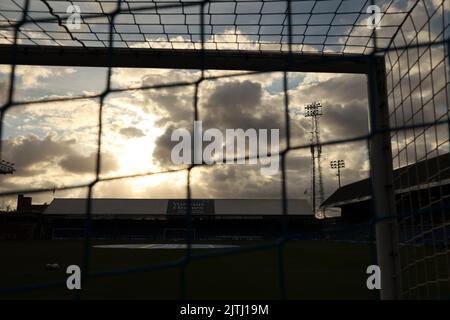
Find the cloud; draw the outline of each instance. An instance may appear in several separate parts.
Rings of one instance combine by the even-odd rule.
[[[258,82],[248,80],[241,81],[209,82],[201,89],[199,115],[204,130],[211,128],[217,128],[225,133],[225,129],[274,129],[278,129],[283,126],[282,115],[277,108],[270,107],[274,104],[273,98],[264,91],[261,84]],[[170,155],[172,148],[177,142],[170,141],[171,133],[178,128],[184,128],[190,131],[193,124],[186,115],[186,108],[170,108],[171,120],[164,133],[158,137],[153,155],[154,159],[161,165],[166,167],[171,165],[171,160]],[[166,104],[165,98],[159,106],[164,107],[173,104]],[[192,118],[192,110],[188,113]],[[177,99],[173,98],[167,97],[167,99]],[[174,102],[174,106],[178,105]]]
[[[66,154],[73,154],[74,152],[71,145],[75,144],[75,139],[63,140],[57,140],[53,134],[49,134],[42,139],[32,133],[26,136],[20,136],[13,139],[7,139],[2,142],[2,155],[11,162],[15,162],[16,171],[15,176],[30,176],[45,172],[45,170],[41,165],[38,169],[37,165],[52,161],[53,160]]]
[[[332,100],[335,102],[346,102],[354,100],[367,100],[367,80],[365,75],[353,75],[341,74],[339,75],[334,75],[330,78],[303,86],[300,83],[300,88],[301,94],[308,97],[315,98],[314,100]]]
[[[20,87],[23,89],[29,89],[33,88],[42,87],[41,81],[53,77],[58,77],[62,76],[76,72],[74,68],[49,67],[37,66],[29,67],[31,66],[18,66],[15,70],[15,74],[19,77],[20,83]],[[11,71],[10,67],[6,65],[0,67],[0,73],[9,74]]]
[[[116,155],[132,142],[139,148],[140,139],[132,141],[125,140],[152,135],[143,129],[142,121],[151,121],[146,124],[154,133],[152,140],[152,162],[156,165],[155,171],[172,168],[171,151],[176,142],[169,141],[172,131],[178,128],[191,129],[194,116],[195,86],[178,87],[131,91],[126,94],[110,96],[106,104],[102,161],[102,172],[116,171],[118,167]],[[55,104],[44,104],[26,108],[27,114],[16,112],[14,116],[28,117],[31,112],[45,127],[44,132],[51,130],[58,134],[43,137],[27,135],[8,139],[16,144],[16,157],[21,144],[38,144],[45,150],[50,149],[45,156],[39,154],[39,149],[20,170],[14,181],[18,183],[21,176],[23,185],[33,180],[33,186],[42,186],[45,182],[52,181],[58,185],[75,183],[81,177],[89,178],[89,173],[94,173],[95,155],[95,118],[90,115],[98,109],[95,101],[88,100],[78,103],[71,103],[63,110]],[[198,97],[199,118],[203,121],[203,128],[234,129],[280,129],[280,141],[283,148],[285,127],[284,98],[281,73],[262,75],[246,75],[230,78],[202,81],[199,86]],[[365,77],[350,75],[306,74],[304,80],[289,86],[289,97],[290,107],[301,107],[321,96],[325,114],[322,118],[322,134],[325,139],[363,134],[367,128],[367,105]],[[259,165],[217,165],[192,169],[192,189],[196,196],[205,197],[281,198],[281,174],[270,177],[262,176]],[[174,186],[173,177],[164,175],[156,179],[142,180],[136,185],[134,181],[103,182],[98,188],[98,196],[145,196],[149,192],[159,197],[168,196],[184,196],[185,184]],[[335,189],[335,173],[327,168],[327,161],[345,156],[347,163],[354,168],[342,178],[344,183],[366,175],[365,160],[366,154],[359,148],[343,145],[324,148],[324,172],[327,194]],[[289,197],[308,198],[303,192],[310,186],[310,155],[309,147],[298,151],[292,150],[288,153],[286,169]],[[135,74],[131,72],[120,73],[137,85],[150,85],[164,81],[184,81],[196,77],[185,71],[158,72],[146,71]],[[310,119],[300,116],[291,120],[291,142],[310,143]],[[22,130],[28,131],[33,124],[28,122]],[[88,130],[92,133],[84,138]]]
[[[279,174],[272,176],[261,176],[259,165],[231,165],[216,165],[209,167],[196,168],[192,170],[192,192],[193,196],[200,197],[205,196],[213,198],[279,198],[281,195],[281,185],[279,179]]]
[[[203,129],[216,128],[220,130],[241,128],[270,129],[275,128],[280,129],[281,150],[284,142],[284,92],[269,92],[261,82],[248,77],[244,79],[231,79],[203,82],[199,91],[199,117],[203,122]],[[299,82],[298,86],[289,90],[290,107],[301,107],[320,98],[324,107],[324,115],[321,119],[321,130],[323,141],[349,138],[368,134],[368,107],[366,77],[357,75],[325,75],[316,76],[310,75],[306,83]],[[279,175],[269,178],[260,175],[259,166],[241,165],[215,165],[215,166],[196,168],[192,170],[193,178],[193,189],[200,196],[225,197],[281,197],[281,179]],[[367,177],[368,171],[366,141],[356,143],[345,143],[334,146],[323,147],[322,167],[325,184],[325,196],[334,191],[337,185],[335,174],[329,167],[329,161],[336,159],[345,159],[350,169],[342,179],[343,184]],[[288,193],[290,197],[309,198],[309,193],[305,196],[304,191],[310,188],[311,157],[309,147],[299,150],[291,150],[287,156],[286,162]],[[192,122],[184,116],[186,111],[175,107],[171,109],[171,116],[163,134],[156,139],[153,159],[163,167],[170,166],[171,162],[170,153],[176,142],[171,142],[170,137],[173,130],[182,127],[190,130]],[[310,140],[311,120],[301,116],[291,118],[291,144],[307,145]],[[168,107],[169,103],[162,103]]]
[[[77,154],[72,154],[63,158],[62,160],[58,162],[61,167],[68,172],[79,174],[92,173],[96,172],[95,171],[96,155],[97,154],[93,153],[88,156],[84,156]],[[102,160],[101,167],[101,172],[106,173],[117,170],[119,166],[116,158],[109,153],[107,153],[102,155],[101,160]]]
[[[152,177],[145,177],[131,178],[107,181],[101,181],[94,186],[94,197],[121,198],[148,198],[150,194],[160,198],[184,198],[186,195],[186,175],[185,171],[180,173],[169,173],[162,175],[158,175],[165,178],[163,179],[152,180]]]
[[[31,134],[27,135],[5,140],[2,143],[2,156],[9,161],[15,163],[16,172],[13,177],[33,177],[45,175],[49,177],[57,173],[55,171],[58,167],[67,173],[73,173],[82,174],[94,172],[95,158],[95,153],[84,155],[75,149],[77,142],[75,139],[58,139],[55,134],[49,134],[43,138]],[[102,157],[102,172],[115,171],[118,167],[117,161],[113,155],[106,153]]]
[[[194,112],[194,98],[195,92],[193,86],[182,86],[184,87],[166,88],[162,88],[155,90],[149,90],[142,93],[143,103],[147,112],[153,114],[159,118],[156,125],[161,126],[166,126],[171,124],[184,125],[193,122]],[[146,77],[143,82],[143,85],[150,85],[154,83],[153,77]]]
[[[171,141],[171,135],[173,131],[177,129],[177,127],[173,126],[168,127],[165,132],[156,139],[155,144],[155,148],[152,155],[153,156],[153,160],[157,162],[161,167],[172,167],[171,155],[171,151],[174,146],[179,142],[175,141]]]
[[[366,135],[368,132],[368,113],[364,105],[359,103],[356,101],[352,101],[345,105],[340,104],[328,105],[325,109],[326,117],[324,117],[323,126],[329,132],[325,136],[336,139],[355,137]]]
[[[261,120],[258,117],[258,108],[261,104],[263,91],[261,84],[248,80],[243,81],[233,81],[221,83],[214,87],[210,95],[205,94],[203,99],[204,103],[202,107],[202,117],[205,121],[212,124],[217,123],[228,128],[247,128],[254,127],[255,121]]]
[[[332,140],[353,138],[366,135],[368,132],[368,112],[367,81],[365,76],[361,75],[336,75],[333,77],[324,77],[324,80],[315,81],[311,81],[307,83],[301,83],[297,88],[290,90],[291,106],[300,105],[302,109],[305,105],[314,101],[320,101],[323,107],[323,115],[320,119],[321,134],[322,142]],[[304,144],[309,141],[311,126],[310,118],[301,117],[293,117],[293,136],[297,143]]]
[[[0,80],[0,105],[4,105],[7,100],[8,96],[8,85],[7,81],[3,80]]]
[[[120,133],[127,138],[137,138],[145,136],[145,133],[140,129],[136,127],[128,127],[120,129]]]

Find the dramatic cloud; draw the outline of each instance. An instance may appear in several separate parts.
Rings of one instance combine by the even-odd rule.
[[[162,167],[173,167],[171,157],[171,149],[179,142],[171,141],[171,136],[173,131],[178,128],[174,126],[169,126],[165,132],[156,139],[155,144],[155,148],[153,152],[153,159]]]
[[[213,92],[209,94],[209,89],[202,97],[203,102],[201,110],[201,117],[206,127],[225,128],[239,128],[246,129],[250,128],[259,129],[283,128],[281,110],[281,108],[275,104],[272,98],[264,92],[260,83],[247,80],[243,81],[231,81],[217,84],[211,91]]]
[[[3,80],[0,80],[0,105],[3,105],[7,100],[8,94],[7,89],[8,91],[8,85],[7,81]]]
[[[362,75],[336,75],[332,77],[326,76],[323,79],[317,78],[313,81],[307,79],[309,83],[302,83],[296,89],[290,90],[292,105],[304,107],[308,103],[315,101],[320,101],[323,107],[323,116],[320,117],[321,137],[323,142],[331,140],[342,140],[354,138],[367,135],[368,131],[368,112],[367,81],[366,77]],[[305,144],[309,141],[311,126],[311,119],[300,116],[292,116],[293,123],[292,128],[295,143]]]
[[[70,173],[84,174],[85,173],[93,173],[95,166],[95,154],[84,155],[74,149],[77,145],[76,140],[72,139],[67,140],[63,139],[57,139],[52,133],[43,138],[31,134],[26,136],[20,136],[14,139],[7,139],[2,142],[2,154],[8,159],[15,163],[16,172],[13,177],[31,177],[39,175],[52,174],[47,172],[49,168],[54,170],[58,166],[62,169]],[[118,169],[117,159],[110,154],[106,153],[102,158],[102,172],[109,172]]]
[[[241,128],[245,130],[250,128],[259,129],[280,129],[281,149],[285,143],[284,128],[284,96],[281,83],[282,78],[278,77],[263,85],[259,79],[249,77],[242,79],[232,79],[202,82],[199,92],[199,119],[203,121],[203,129],[216,128],[220,130]],[[321,119],[321,131],[323,141],[364,136],[368,133],[368,109],[366,77],[356,75],[317,75],[311,74],[304,78],[305,82],[289,89],[290,107],[303,109],[306,104],[320,99],[324,108],[324,115]],[[214,165],[216,166],[196,168],[192,170],[193,191],[200,196],[223,197],[281,197],[281,178],[278,174],[269,178],[261,176],[258,165]],[[322,158],[326,196],[336,189],[335,173],[329,167],[329,161],[344,158],[351,169],[342,179],[344,184],[367,177],[368,170],[366,142],[356,143],[345,143],[335,146],[323,147]],[[310,181],[311,159],[309,147],[296,151],[291,151],[287,154],[286,165],[288,192],[289,197],[309,198],[309,193]],[[185,128],[190,131],[192,126],[191,110],[174,107],[169,110],[171,117],[165,117],[165,132],[156,139],[153,158],[162,167],[173,167],[170,156],[172,148],[177,142],[170,142],[171,133],[178,128]],[[291,144],[307,145],[310,140],[311,120],[301,115],[291,114]],[[152,101],[158,100],[161,111],[166,109],[179,98],[166,96],[162,100],[161,95]],[[270,93],[266,90],[269,85],[281,89]]]
[[[46,163],[61,157],[67,154],[75,154],[71,146],[76,143],[74,139],[66,140],[56,140],[54,135],[50,134],[42,139],[35,135],[30,134],[26,136],[20,136],[14,139],[10,139],[2,141],[2,154],[13,162],[15,163],[16,171],[15,176],[30,176],[45,172],[45,169],[41,166],[37,167],[37,165]]]
[[[84,156],[76,154],[64,157],[59,163],[62,168],[69,172],[80,174],[96,172],[95,171],[96,155],[97,154],[93,153],[88,156]],[[117,170],[119,166],[117,161],[111,154],[107,153],[107,154],[102,155],[101,172],[106,173]]]
[[[152,160],[157,166],[154,171],[174,168],[171,159],[171,150],[176,143],[169,140],[174,129],[181,128],[191,130],[194,113],[194,85],[179,87],[132,91],[121,95],[113,94],[105,101],[102,164],[102,173],[110,172],[123,173],[118,161],[132,173],[145,170]],[[59,183],[70,184],[77,180],[70,178],[92,174],[95,168],[95,117],[90,116],[99,109],[97,101],[87,101],[69,104],[63,108],[50,104],[25,109],[27,116],[45,123],[46,127],[58,131],[58,137],[71,137],[65,139],[50,135],[40,139],[37,135],[26,135],[6,140],[4,152],[11,155],[11,159],[25,159],[18,162],[18,172],[13,182],[20,186],[19,177],[24,177],[27,183],[31,177],[41,176],[38,185],[42,186],[47,178],[58,175]],[[280,129],[281,149],[285,144],[285,127],[284,98],[281,73],[263,75],[248,75],[202,82],[199,86],[198,97],[199,119],[203,121],[203,128],[234,129]],[[344,138],[367,133],[367,106],[365,77],[347,75],[307,74],[289,88],[289,107],[302,107],[321,96],[325,115],[321,118],[323,139]],[[216,165],[209,167],[194,168],[191,172],[192,191],[199,197],[257,197],[276,198],[281,197],[281,178],[280,173],[270,177],[260,175],[260,165]],[[96,188],[96,196],[125,196],[134,197],[145,196],[149,193],[159,196],[183,196],[186,189],[185,180],[181,179],[186,173],[182,172],[175,175],[160,175],[142,180],[123,180],[99,184]],[[306,148],[297,151],[291,150],[286,156],[286,172],[289,197],[309,198],[310,172],[310,149]],[[358,148],[347,145],[324,148],[323,163],[344,155],[354,170],[343,177],[343,181],[351,182],[365,176],[367,172],[364,143]],[[197,75],[181,71],[164,72],[151,70],[137,72],[119,71],[120,86],[125,86],[128,80],[137,86],[150,86],[161,81],[190,81]],[[291,118],[291,143],[308,144],[310,137],[310,120],[300,115]],[[335,190],[334,173],[323,165],[327,194]],[[138,160],[143,148],[151,148],[149,160],[143,159],[132,165],[127,159]],[[88,128],[90,136],[79,135]],[[138,138],[146,139],[142,143],[152,143],[145,147]],[[90,146],[87,152],[80,141]],[[151,131],[143,132],[143,124]],[[21,113],[15,112],[14,117],[19,118]],[[34,150],[31,156],[26,150]],[[63,134],[70,128],[72,133]],[[14,145],[7,150],[6,144]],[[23,129],[31,127],[28,122]]]
[[[199,118],[202,122],[204,130],[211,128],[217,128],[225,133],[225,129],[278,129],[283,127],[282,118],[282,114],[273,102],[274,98],[265,93],[260,83],[247,80],[242,81],[214,82],[207,83],[201,89]],[[171,120],[170,125],[166,127],[166,132],[156,140],[156,147],[154,153],[154,159],[163,165],[168,165],[170,160],[170,151],[177,142],[171,142],[170,138],[173,131],[178,128],[184,128],[191,131],[192,123],[192,111],[184,109],[171,108]]]
[[[127,138],[137,138],[145,136],[145,134],[141,129],[134,127],[126,127],[128,128],[124,128],[120,129],[120,133]]]
[[[126,174],[147,171],[159,171],[174,167],[171,160],[171,151],[176,142],[169,141],[173,130],[180,128],[191,129],[194,118],[195,85],[130,91],[120,94],[112,94],[105,100],[102,154],[102,173]],[[5,181],[10,188],[33,185],[42,187],[46,182],[55,180],[60,184],[73,184],[81,176],[87,177],[95,168],[96,125],[98,102],[88,99],[79,103],[72,103],[63,108],[55,104],[41,104],[12,113],[14,121],[22,116],[28,119],[20,128],[24,134],[9,134],[3,145],[3,153],[8,160],[17,162],[18,171],[14,178],[10,177]],[[280,129],[281,150],[285,144],[285,117],[282,73],[262,75],[249,75],[213,80],[203,80],[198,87],[198,118],[203,121],[203,128],[234,129]],[[289,78],[293,80],[289,87],[289,108],[303,109],[306,104],[318,100],[322,101],[324,115],[320,118],[322,141],[351,138],[366,135],[368,131],[368,120],[367,79],[363,75],[302,74],[289,74]],[[261,175],[260,165],[216,165],[195,168],[190,171],[193,196],[200,197],[233,198],[281,198],[281,173],[269,177]],[[311,160],[309,144],[310,140],[311,120],[299,114],[290,113],[291,146],[302,145],[302,149],[289,151],[286,155],[286,175],[289,197],[309,199]],[[130,197],[146,197],[150,194],[156,197],[185,197],[187,171],[174,174],[162,174],[139,180],[131,179],[103,182],[96,185],[95,196]],[[329,168],[329,160],[345,159],[347,167],[342,174],[342,183],[346,184],[366,177],[369,170],[366,141],[322,147],[322,157],[325,197],[338,188],[335,172]],[[197,77],[196,72],[141,70],[135,72],[131,70],[117,72],[118,85],[126,87],[128,79],[133,86],[150,86],[161,82],[191,81]],[[435,96],[437,111],[442,114],[441,106],[446,100],[445,92]],[[55,131],[55,135],[26,134],[27,130],[33,132],[33,126],[46,132]],[[427,148],[433,148],[435,144],[430,138],[427,142]],[[424,91],[429,96],[432,92]]]
[[[332,77],[325,80],[313,83],[308,86],[302,86],[299,88],[302,95],[313,98],[314,96],[318,100],[332,100],[335,102],[345,103],[354,100],[362,101],[367,99],[367,78],[363,75],[345,75],[333,75]]]
[[[16,85],[23,89],[28,89],[40,87],[42,86],[42,80],[47,79],[53,77],[58,77],[70,74],[75,72],[75,69],[71,68],[50,67],[36,66],[31,68],[24,66],[18,66],[15,71],[16,76],[18,76],[20,82]],[[0,73],[8,74],[10,71],[10,67],[6,65],[0,65]]]

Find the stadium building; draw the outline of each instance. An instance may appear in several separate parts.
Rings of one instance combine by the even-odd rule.
[[[270,239],[280,235],[283,212],[282,206],[283,202],[279,199],[192,199],[190,213],[187,199],[91,199],[89,212],[91,216],[90,232],[93,239],[119,239],[178,240],[185,239],[187,234],[193,239]],[[54,200],[40,213],[34,215],[35,230],[40,230],[33,233],[33,238],[50,239],[84,239],[89,201],[85,199],[60,198]],[[286,218],[288,222],[289,232],[298,233],[310,230],[314,230],[320,225],[314,216],[308,201],[301,199],[289,199],[287,203],[288,214]],[[190,214],[190,227],[188,228],[186,216]]]
[[[43,223],[42,218],[42,214],[47,207],[47,204],[32,204],[32,198],[19,194],[17,200],[17,207],[16,211],[5,211],[7,212],[0,211],[0,240],[33,239],[41,238],[41,226]]]
[[[450,226],[445,222],[450,220],[450,153],[446,153],[439,156],[423,160],[394,170],[393,177],[396,207],[400,228],[408,231],[407,236],[413,235],[415,243],[432,243],[436,246],[446,246],[450,239]],[[372,182],[370,178],[343,186],[334,192],[321,206],[326,207],[336,207],[341,209],[341,223],[346,225],[365,223],[374,217],[372,198]],[[401,241],[407,241],[406,231],[400,238]]]
[[[394,170],[394,185],[396,197],[397,213],[404,213],[425,208],[444,207],[450,205],[450,152],[439,156],[420,161],[411,165],[404,166]],[[341,214],[344,221],[351,222],[359,222],[366,221],[372,217],[373,211],[371,207],[372,192],[371,187],[371,179],[369,178],[343,186],[334,192],[322,205],[324,207],[336,207],[341,209]]]

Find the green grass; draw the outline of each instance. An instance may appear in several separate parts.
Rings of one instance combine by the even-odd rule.
[[[339,243],[316,241],[293,241],[286,244],[283,251],[286,289],[288,298],[295,299],[374,299],[374,293],[366,288],[366,267],[371,264],[368,245]],[[208,258],[191,261],[187,266],[186,272],[187,296],[193,299],[280,299],[278,252],[277,247],[263,250]],[[84,246],[82,241],[31,241],[27,242],[0,242],[0,249],[2,260],[0,266],[0,289],[54,281],[65,281],[67,276],[65,270],[68,265],[74,264],[82,266]],[[181,294],[181,266],[141,272],[89,279],[83,286],[81,294],[82,299],[178,299]],[[185,250],[140,250],[91,248],[91,269],[95,272],[107,271],[113,269],[137,267],[179,260],[185,255]],[[74,299],[75,293],[64,288],[42,289],[12,294],[0,294],[0,298],[17,299]],[[209,250],[194,250],[194,255],[224,252],[222,248]],[[263,244],[263,242],[220,242],[231,244],[238,244],[244,247]],[[60,264],[61,270],[45,270],[45,264],[56,262]],[[109,241],[96,241],[95,244],[110,244],[115,242]]]

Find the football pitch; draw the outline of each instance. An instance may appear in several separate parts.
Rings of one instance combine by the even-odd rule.
[[[193,260],[186,265],[185,282],[185,292],[188,299],[280,299],[280,285],[279,252],[277,247],[263,247],[271,243],[248,241],[224,241],[208,243],[225,244],[225,248],[207,248],[200,246],[192,251]],[[90,251],[90,269],[94,276],[84,283],[79,298],[84,299],[180,299],[182,292],[182,282],[183,276],[181,262],[187,249],[154,249],[150,250],[121,248],[108,248],[94,247],[105,245],[143,243],[143,241],[94,241]],[[369,245],[316,241],[292,241],[285,244],[283,252],[284,272],[287,296],[290,299],[375,299],[376,294],[366,288],[366,267],[371,264],[370,249]],[[75,299],[76,292],[68,290],[65,285],[67,265],[75,265],[83,266],[84,241],[30,241],[28,242],[0,242],[0,251],[3,257],[0,265],[1,277],[1,288],[15,288],[44,283],[60,282],[60,288],[41,288],[12,293],[2,293],[0,298],[25,299]],[[136,268],[134,273],[106,273],[112,270],[126,270]],[[54,270],[45,268],[48,263],[57,263],[61,268]],[[260,250],[248,250],[256,246],[261,246]],[[153,268],[142,268],[147,266],[156,266]]]
[[[224,299],[228,300],[251,299],[281,299],[280,283],[284,277],[285,291],[288,299],[378,299],[378,290],[368,290],[366,284],[369,275],[365,273],[368,266],[373,264],[373,246],[369,244],[327,241],[290,241],[285,243],[282,252],[274,242],[252,241],[194,241],[190,258],[186,264],[186,245],[181,241],[92,241],[89,247],[89,279],[82,284],[82,291],[66,289],[66,280],[69,276],[66,272],[68,265],[78,265],[84,273],[85,241],[36,241],[0,241],[1,262],[0,267],[0,299],[181,299]],[[425,284],[427,273],[434,270],[442,275],[448,266],[446,255],[439,255],[435,260],[426,259],[409,273],[407,280]],[[431,256],[432,248],[422,246],[409,248],[425,256]],[[440,284],[441,295],[450,296],[449,283],[445,281]],[[425,286],[417,286],[419,291],[415,293],[425,296],[430,293]],[[59,268],[49,268],[48,264],[57,264]],[[280,272],[281,256],[284,273]]]

